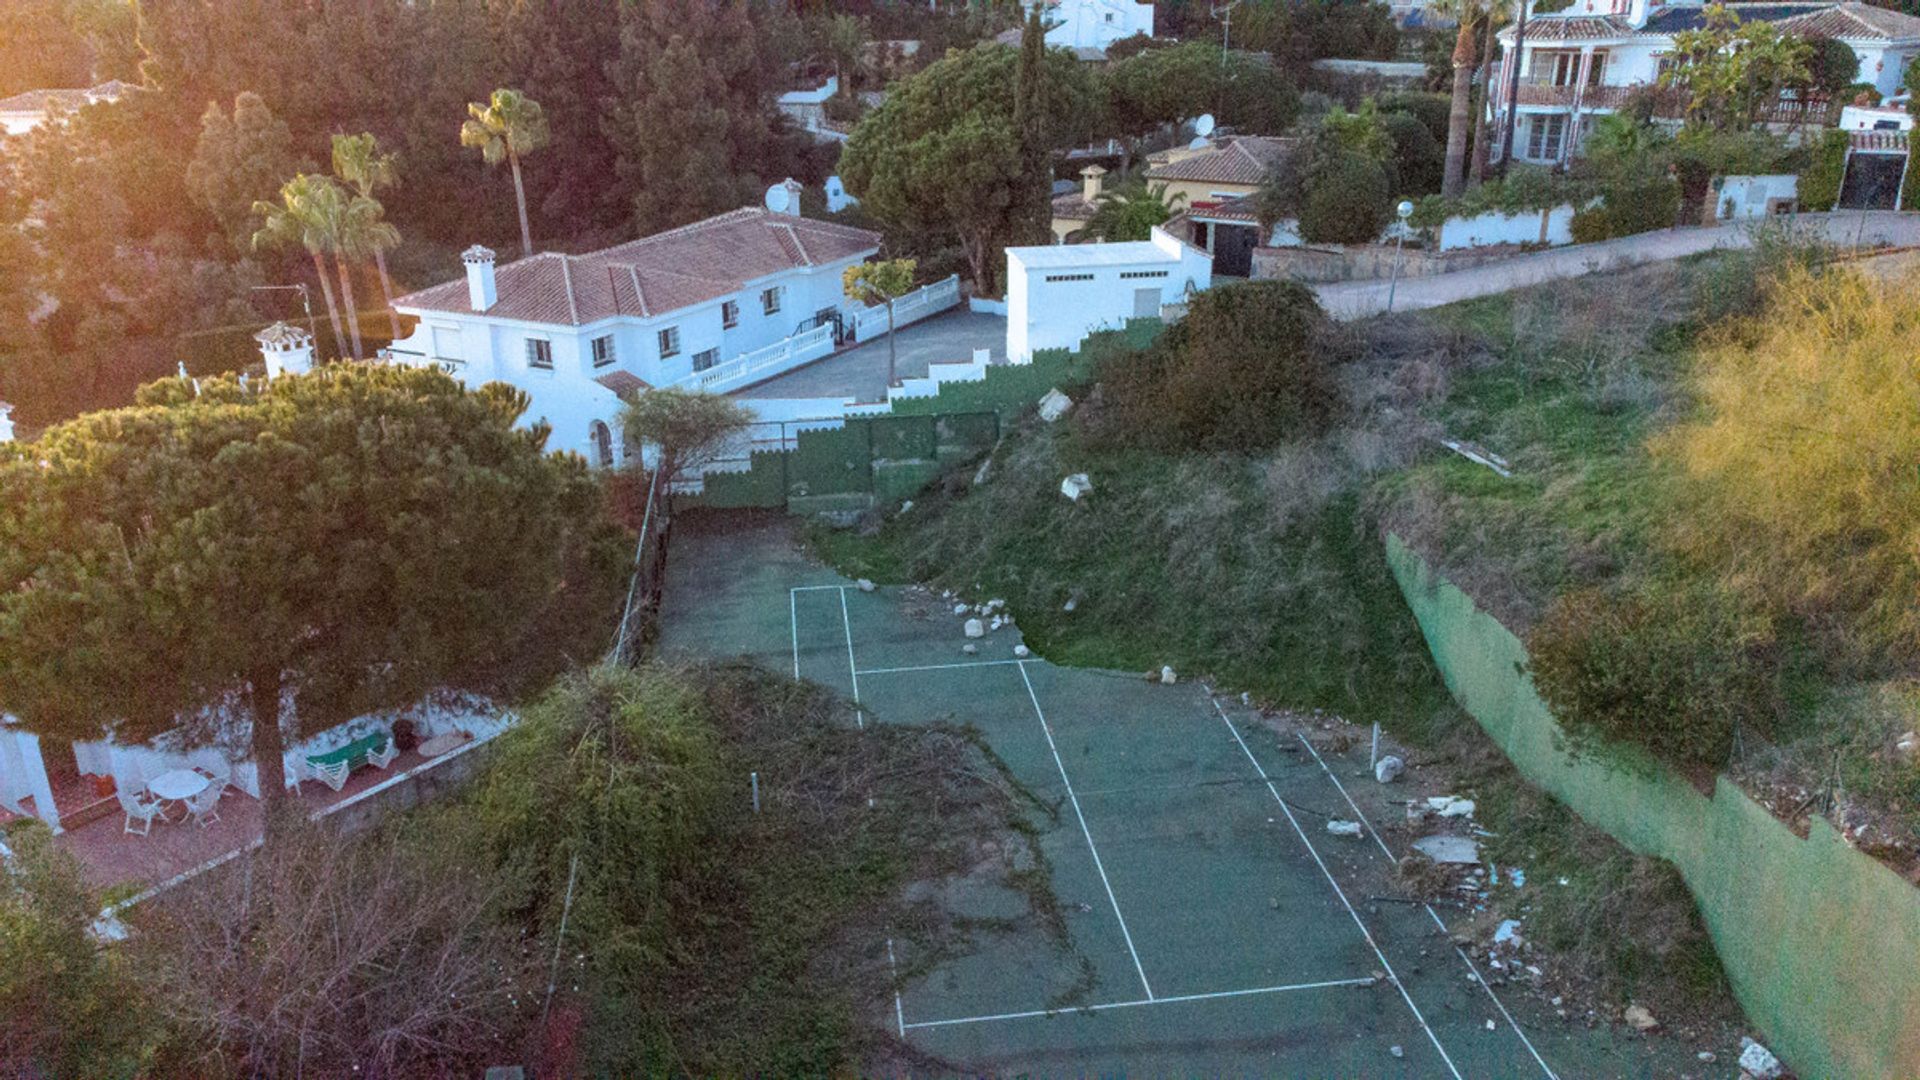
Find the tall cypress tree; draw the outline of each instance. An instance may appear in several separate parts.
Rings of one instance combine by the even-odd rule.
[[[1021,173],[1010,218],[1012,244],[1044,244],[1050,240],[1052,169],[1048,130],[1047,103],[1048,95],[1045,32],[1040,3],[1031,6],[1021,39],[1021,55],[1016,77],[1014,123],[1019,141]]]

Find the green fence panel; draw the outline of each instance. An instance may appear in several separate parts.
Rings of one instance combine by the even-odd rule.
[[[880,416],[867,421],[873,432],[873,454],[876,461],[904,461],[933,459],[937,453],[936,436],[938,418],[931,416]]]
[[[1629,771],[1565,752],[1561,730],[1526,674],[1528,656],[1522,642],[1458,588],[1438,576],[1396,536],[1387,537],[1387,558],[1451,692],[1525,776],[1636,852],[1668,860],[1678,868],[1701,911],[1736,996],[1771,1048],[1805,1077],[1920,1077],[1920,891],[1883,864],[1853,848],[1822,817],[1813,818],[1808,838],[1802,839],[1722,776],[1710,798],[1669,770]]]
[[[872,491],[870,443],[871,435],[869,421],[849,419],[842,428],[803,430],[796,438],[787,465],[786,489],[790,496],[808,496]]]

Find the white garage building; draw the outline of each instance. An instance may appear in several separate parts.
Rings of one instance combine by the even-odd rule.
[[[1211,282],[1211,255],[1155,227],[1147,241],[1007,248],[1007,359],[1015,363],[1029,362],[1037,349],[1062,348],[1077,351],[1083,339],[1097,329],[1118,329],[1135,317],[1159,317],[1162,304],[1179,304],[1193,292],[1207,288]]]

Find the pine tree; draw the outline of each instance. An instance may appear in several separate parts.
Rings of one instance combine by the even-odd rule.
[[[1021,37],[1021,53],[1016,80],[1014,122],[1020,145],[1021,173],[1015,195],[1016,202],[1011,215],[1011,243],[1017,245],[1045,244],[1050,238],[1052,172],[1046,110],[1048,95],[1045,32],[1041,4],[1032,5]]]

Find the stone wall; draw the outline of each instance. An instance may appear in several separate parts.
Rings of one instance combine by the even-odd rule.
[[[1401,279],[1446,273],[1511,258],[1525,250],[1514,245],[1441,253],[1414,247],[1399,249],[1387,244],[1270,247],[1257,247],[1253,253],[1252,278],[1292,280],[1315,284],[1360,280],[1385,280],[1392,276],[1395,263],[1399,263]]]

